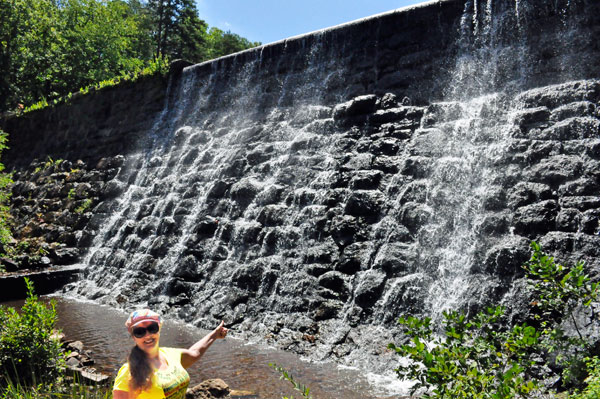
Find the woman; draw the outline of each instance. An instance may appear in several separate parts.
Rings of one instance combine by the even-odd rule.
[[[199,360],[215,340],[225,338],[228,331],[223,322],[214,330],[188,349],[163,348],[159,346],[160,331],[162,324],[162,319],[158,314],[148,309],[143,309],[132,312],[125,324],[135,343],[128,358],[128,362],[123,365],[119,371],[113,387],[113,399],[184,399],[188,384],[190,379],[186,369]]]

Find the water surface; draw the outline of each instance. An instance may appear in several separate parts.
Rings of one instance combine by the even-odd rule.
[[[287,369],[296,380],[310,387],[313,399],[373,399],[398,397],[385,394],[385,387],[375,387],[370,384],[366,377],[354,370],[342,369],[331,363],[317,364],[305,361],[295,355],[256,344],[251,345],[242,340],[235,338],[235,330],[232,337],[216,341],[206,353],[201,360],[190,368],[191,387],[207,379],[219,378],[225,381],[232,389],[250,391],[261,398],[278,399],[285,395],[299,397],[299,393],[293,391],[289,382],[279,380],[279,374],[269,367],[268,363],[275,363]],[[68,339],[82,341],[85,348],[96,362],[95,368],[114,376],[123,362],[124,363],[133,343],[124,326],[127,314],[119,310],[89,302],[83,302],[67,298],[55,297],[59,318],[58,325]],[[161,334],[161,346],[174,347],[189,347],[208,332],[197,328],[166,319]],[[2,303],[6,305],[20,307],[23,301]]]

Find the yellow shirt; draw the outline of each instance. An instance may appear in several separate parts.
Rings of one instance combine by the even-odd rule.
[[[152,385],[150,389],[142,391],[137,397],[137,399],[184,399],[187,388],[190,380],[189,375],[181,364],[181,355],[182,349],[168,348],[159,348],[159,351],[166,357],[168,366],[165,370],[159,370],[155,369],[152,379]],[[129,382],[130,378],[129,368],[129,364],[125,363],[120,369],[114,383],[113,389],[129,392]]]

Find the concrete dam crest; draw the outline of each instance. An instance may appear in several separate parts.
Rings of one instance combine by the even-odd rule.
[[[529,257],[529,242],[534,239],[565,264],[582,258],[596,275],[600,266],[600,52],[597,39],[600,28],[600,2],[581,0],[545,2],[518,0],[443,0],[388,13],[176,70],[166,79],[156,77],[100,91],[62,106],[0,121],[10,136],[10,147],[3,160],[16,179],[13,191],[18,234],[53,243],[49,256],[54,264],[84,264],[82,279],[66,287],[64,292],[121,308],[144,304],[196,326],[209,327],[221,319],[250,341],[262,341],[321,360],[328,359],[376,372],[390,371],[395,360],[385,344],[401,339],[395,322],[401,314],[426,315],[438,320],[445,309],[473,310],[502,301],[517,318],[525,300],[521,266]],[[43,168],[47,159],[65,161]]]

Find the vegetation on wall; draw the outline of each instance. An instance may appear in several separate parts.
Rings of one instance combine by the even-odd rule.
[[[104,81],[138,73],[158,59],[169,59],[184,58],[192,62],[199,62],[258,45],[232,33],[209,27],[199,16],[194,2],[190,0],[73,0],[58,1],[52,0],[0,0],[0,71],[0,111],[23,109],[34,104],[50,103],[57,98]]]
[[[0,161],[0,253],[4,253],[6,248],[13,240],[11,229],[10,200],[12,195],[11,188],[13,183],[12,174],[4,172],[5,166]],[[0,129],[0,157],[3,150],[7,149],[8,135]],[[0,264],[0,272],[2,268]]]

